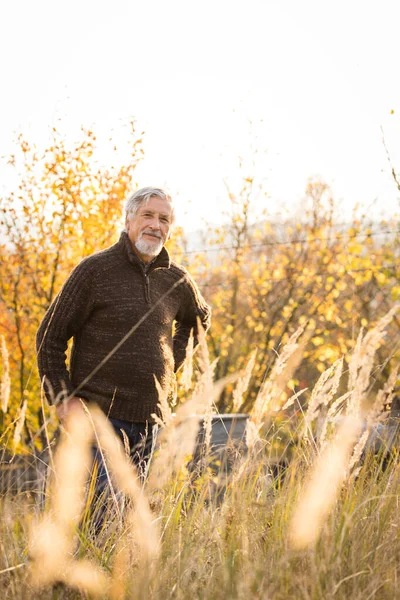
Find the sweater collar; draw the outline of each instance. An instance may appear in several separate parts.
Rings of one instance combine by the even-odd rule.
[[[159,267],[170,268],[171,261],[167,250],[164,246],[159,254],[149,263],[143,262],[133,250],[128,235],[125,231],[122,231],[118,242],[118,246],[120,246],[130,263],[134,265],[139,267],[144,270],[149,271]]]

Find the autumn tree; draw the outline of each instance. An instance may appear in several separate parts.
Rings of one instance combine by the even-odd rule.
[[[227,188],[231,207],[224,224],[216,227],[211,224],[203,230],[203,249],[188,250],[183,229],[177,229],[169,245],[175,259],[183,263],[194,276],[213,310],[213,319],[208,338],[212,358],[216,359],[215,376],[220,378],[242,369],[255,349],[257,353],[250,386],[241,406],[234,409],[250,410],[263,382],[274,366],[286,342],[299,327],[303,328],[303,361],[293,369],[292,389],[312,388],[321,372],[354,347],[360,327],[373,325],[400,297],[399,275],[400,251],[397,220],[376,223],[355,213],[346,223],[341,222],[336,202],[327,184],[318,177],[308,181],[300,211],[279,221],[268,214],[265,191],[253,174],[243,176],[238,189]],[[43,418],[40,402],[40,383],[36,375],[35,333],[45,311],[73,267],[84,257],[113,243],[122,224],[122,204],[128,192],[134,187],[133,178],[136,166],[142,155],[141,138],[131,123],[129,153],[125,166],[102,168],[96,159],[96,137],[92,131],[83,131],[79,142],[70,145],[56,130],[48,148],[40,152],[20,135],[16,154],[10,157],[10,168],[16,171],[18,182],[17,189],[0,199],[0,334],[4,336],[10,357],[11,397],[4,425],[13,421],[23,401],[28,401],[26,436],[36,438]],[[380,363],[374,374],[376,379],[385,378],[390,359],[399,349],[400,324],[396,315],[388,328],[387,342],[377,350]],[[218,410],[229,411],[233,408],[229,386],[219,401]],[[180,401],[186,400],[181,389]]]
[[[5,337],[10,356],[11,387],[10,420],[14,417],[23,399],[28,399],[27,429],[38,430],[38,420],[41,414],[39,384],[36,373],[35,346],[35,332],[42,317],[70,271],[82,258],[113,243],[122,223],[122,206],[127,193],[134,185],[133,178],[136,166],[143,155],[141,135],[136,132],[135,123],[129,123],[129,142],[125,165],[106,168],[100,167],[96,157],[96,137],[94,131],[81,129],[81,140],[69,144],[57,130],[53,128],[51,144],[41,152],[21,135],[18,138],[16,151],[9,159],[9,167],[14,171],[19,182],[17,189],[0,198],[0,229],[1,233],[0,254],[0,331]]]
[[[300,326],[304,327],[306,337],[310,338],[304,352],[304,359],[292,384],[311,387],[319,374],[341,356],[347,355],[354,345],[361,326],[373,325],[400,296],[395,266],[399,263],[399,253],[393,243],[396,232],[396,223],[372,223],[355,215],[346,223],[340,223],[335,201],[328,186],[318,178],[308,182],[303,201],[301,215],[296,218],[290,215],[281,223],[272,220],[265,211],[252,221],[249,216],[251,203],[254,199],[253,178],[244,178],[242,190],[231,197],[233,208],[230,221],[214,232],[214,254],[209,253],[208,265],[199,269],[196,278],[203,278],[203,288],[213,308],[213,325],[209,336],[211,352],[218,361],[215,373],[222,377],[243,367],[252,351],[257,348],[257,359],[248,395],[241,410],[249,410],[264,378],[268,375],[289,336]],[[389,331],[390,343],[380,349],[383,370],[388,358],[395,351],[400,329],[398,320],[394,319]],[[231,410],[231,394],[221,395],[219,406],[220,411]]]

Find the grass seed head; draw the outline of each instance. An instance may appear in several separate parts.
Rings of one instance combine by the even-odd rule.
[[[400,308],[400,304],[396,304],[384,317],[379,320],[376,326],[372,329],[363,337],[363,331],[361,330],[351,359],[349,365],[349,391],[351,391],[351,396],[348,403],[347,414],[359,418],[362,412],[368,410],[367,395],[376,352],[381,344],[384,337],[386,328],[393,318],[395,314]]]
[[[68,585],[82,591],[87,595],[102,598],[107,597],[110,584],[110,579],[103,570],[91,561],[87,560],[80,560],[71,562],[65,572],[64,578],[64,582]]]
[[[299,327],[289,339],[278,356],[267,379],[262,384],[251,412],[251,419],[255,426],[260,430],[263,424],[265,417],[269,412],[278,410],[282,405],[281,401],[283,393],[301,360],[304,347],[310,336],[305,336],[301,343],[297,341],[304,331],[304,327]]]
[[[337,438],[330,442],[318,458],[316,464],[302,490],[294,510],[290,525],[290,543],[296,550],[314,546],[319,537],[322,527],[330,512],[336,500],[339,490],[348,470],[350,455],[359,436],[361,426],[360,421],[353,418],[347,417],[341,424]]]
[[[6,342],[4,336],[1,336],[1,348],[2,366],[3,370],[1,380],[0,389],[1,409],[4,414],[7,412],[10,395],[11,383],[10,377],[9,358]]]
[[[93,437],[92,427],[84,410],[70,414],[66,422],[66,427],[54,456],[54,465],[55,471],[53,481],[51,500],[51,507],[55,514],[58,521],[68,528],[78,523],[85,502],[85,486],[90,473],[91,461],[91,444]]]
[[[184,363],[180,382],[184,390],[187,391],[192,387],[193,368],[194,341],[193,329],[191,329],[189,338],[186,350],[186,354]]]
[[[129,514],[128,520],[132,526],[132,531],[139,548],[141,559],[151,559],[157,556],[159,549],[159,536],[158,527],[150,508],[148,500],[135,468],[125,453],[122,445],[109,422],[100,409],[90,409],[98,441],[103,450],[111,472],[120,491],[128,495],[132,501],[133,507]]]
[[[20,410],[16,423],[14,431],[13,440],[13,445],[15,451],[21,440],[22,432],[25,422],[27,407],[28,401],[29,400],[25,399]]]
[[[257,353],[257,348],[252,353],[242,374],[238,381],[236,386],[233,392],[233,413],[238,412],[243,402],[243,396],[247,389],[249,384],[250,380],[254,367]]]

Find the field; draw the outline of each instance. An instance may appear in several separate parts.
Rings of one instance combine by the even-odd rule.
[[[174,418],[166,402],[160,398],[163,417],[159,448],[154,451],[146,481],[142,484],[112,435],[103,416],[93,409],[70,421],[56,451],[50,457],[51,480],[44,497],[34,493],[8,494],[1,499],[0,572],[1,597],[5,599],[96,598],[171,598],[372,599],[400,598],[400,471],[398,447],[371,443],[371,432],[383,427],[384,407],[391,404],[397,369],[371,402],[370,381],[377,346],[383,343],[383,334],[397,307],[374,328],[360,337],[349,361],[338,360],[321,375],[306,404],[294,396],[278,407],[290,370],[290,358],[298,347],[299,332],[291,338],[259,392],[247,426],[247,453],[232,447],[229,470],[212,460],[210,441],[210,419],[218,396],[227,382],[215,383],[204,339],[198,354],[206,368],[190,386],[186,402],[179,403]],[[86,492],[93,430],[105,453],[114,483],[110,501],[110,511],[101,532],[94,536]],[[195,469],[187,466],[197,436],[197,414],[205,415],[204,456]],[[244,394],[255,358],[234,379],[233,394]],[[121,511],[120,490],[125,493],[125,510]],[[348,382],[345,394],[339,391],[344,378]]]
[[[127,8],[80,3],[79,10],[36,9],[20,10],[20,2],[2,2],[19,18],[3,19],[5,47],[8,109],[0,113],[1,176],[0,209],[0,600],[80,599],[175,600],[348,600],[400,600],[399,465],[400,417],[400,195],[399,115],[391,46],[395,39],[396,7],[351,8],[352,3],[333,3],[328,13],[321,3],[270,2],[240,3],[215,3],[192,12],[187,1],[175,12],[170,3],[122,2]],[[196,328],[186,281],[158,284],[158,262],[144,271],[147,308],[119,319],[118,294],[128,300],[128,277],[114,288],[116,305],[104,292],[108,269],[94,276],[105,285],[80,302],[66,289],[75,317],[65,320],[65,332],[46,355],[50,373],[38,375],[37,331],[58,295],[74,268],[90,256],[113,246],[134,221],[129,199],[141,185],[169,186],[174,206],[151,212],[165,245],[170,258],[188,271],[212,313],[209,329]],[[44,397],[43,387],[54,375],[53,389],[65,382],[73,347],[92,336],[115,341],[115,348],[99,347],[90,377],[108,362],[106,384],[92,387],[117,399],[124,377],[114,377],[113,364],[144,382],[140,368],[147,343],[157,349],[151,330],[157,330],[169,347],[155,362],[178,363],[189,335],[185,364],[158,389],[172,389],[167,399],[160,391],[155,425],[158,433],[145,473],[138,473],[99,408],[86,404],[61,424],[55,398]],[[215,421],[226,423],[234,416],[244,426],[241,440],[228,438],[222,449],[215,449]],[[96,478],[93,449],[101,450],[107,468],[105,505],[94,501]],[[84,383],[70,371],[76,392],[85,395]],[[120,347],[132,336],[129,352]],[[152,365],[152,351],[142,362]],[[91,279],[79,289],[85,295]]]

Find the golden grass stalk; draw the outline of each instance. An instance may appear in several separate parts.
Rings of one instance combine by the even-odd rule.
[[[29,544],[31,561],[30,568],[31,583],[37,589],[59,581],[82,590],[94,596],[101,596],[106,592],[108,585],[108,578],[95,564],[88,561],[77,561],[73,559],[73,553],[76,543],[75,531],[80,519],[85,499],[85,485],[90,470],[91,460],[90,446],[93,435],[91,424],[84,411],[74,411],[66,421],[66,428],[63,432],[61,440],[55,452],[53,480],[50,489],[50,507],[41,520],[32,527]]]
[[[35,527],[31,534],[30,547],[30,557],[33,561],[30,565],[30,582],[34,589],[39,589],[58,582],[63,582],[72,587],[76,587],[96,597],[102,597],[109,587],[109,579],[103,571],[94,563],[86,560],[82,561],[73,560],[71,553],[71,540],[65,535],[65,531],[60,523],[52,519],[50,515],[45,515],[40,524]]]
[[[196,441],[200,425],[199,408],[204,406],[204,398],[202,394],[200,397],[195,396],[180,406],[173,418],[168,423],[162,424],[157,443],[158,449],[152,461],[147,487],[149,490],[162,489],[168,482],[174,473],[178,473],[188,459],[192,456]],[[155,419],[157,415],[153,415]]]
[[[257,438],[256,431],[259,432],[266,416],[269,412],[278,410],[282,405],[282,399],[283,393],[289,381],[300,363],[304,347],[308,340],[310,333],[300,342],[297,341],[304,331],[304,327],[300,327],[296,331],[289,339],[274,364],[270,374],[261,387],[251,412],[251,418],[247,424],[248,433],[246,433],[246,437],[249,443],[255,442]]]
[[[312,422],[318,415],[320,407],[329,405],[338,389],[343,369],[343,358],[337,360],[334,364],[323,372],[319,378],[311,394],[304,422],[304,434],[306,434],[309,429]]]
[[[342,483],[348,470],[350,456],[360,432],[360,421],[351,417],[346,417],[340,426],[337,437],[328,444],[318,458],[315,466],[308,480],[304,485],[294,509],[289,528],[290,545],[296,549],[303,549],[314,546],[318,539],[322,528],[335,503]]]
[[[149,477],[147,486],[150,491],[163,488],[170,480],[173,475],[179,472],[184,465],[190,458],[193,454],[200,425],[200,420],[198,416],[194,415],[190,415],[184,420],[178,420],[168,431],[164,429],[159,433],[159,447],[151,465]]]
[[[159,426],[164,427],[169,427],[171,424],[174,417],[173,416],[172,410],[168,402],[168,395],[166,391],[164,391],[156,377],[155,380],[155,384],[158,394],[159,401],[158,403],[158,407],[160,411],[161,417],[154,414],[153,417],[155,421]]]
[[[179,406],[175,414],[167,424],[163,423],[157,441],[158,449],[150,467],[150,473],[147,485],[148,490],[160,490],[170,481],[174,474],[178,473],[181,469],[192,456],[196,445],[197,437],[201,422],[226,385],[236,380],[237,375],[231,375],[210,385],[215,363],[202,373],[190,399]]]
[[[99,444],[104,451],[107,460],[118,489],[124,493],[131,499],[133,507],[130,511],[126,519],[131,526],[135,541],[138,545],[140,560],[152,560],[159,554],[160,538],[157,524],[135,468],[125,453],[122,445],[112,426],[99,408],[92,408],[90,412]]]
[[[180,382],[184,390],[186,391],[190,390],[192,385],[193,369],[194,340],[193,329],[191,329],[189,338],[186,350],[186,354],[184,363]]]
[[[205,331],[199,319],[197,319],[198,343],[199,341],[198,352],[198,361],[201,374],[197,382],[192,396],[198,400],[202,397],[202,404],[204,405],[203,416],[204,444],[205,454],[208,454],[210,450],[212,426],[213,402],[214,398],[213,389],[213,385],[215,370],[218,360],[218,358],[211,363],[206,339]]]
[[[366,413],[366,418],[369,425],[372,426],[381,421],[386,417],[383,406],[391,404],[395,394],[395,387],[397,382],[400,369],[400,362],[395,366],[392,370],[387,381],[384,385],[382,389],[378,391],[375,401],[372,405],[370,410]]]
[[[0,387],[1,409],[5,415],[6,411],[7,412],[10,395],[11,382],[10,378],[9,357],[8,351],[5,339],[3,335],[1,337],[1,353],[3,369]]]
[[[382,389],[378,391],[375,401],[365,416],[366,428],[360,439],[354,449],[349,466],[350,471],[358,462],[363,452],[372,429],[376,425],[386,417],[385,413],[383,411],[384,405],[388,402],[390,402],[394,394],[394,389],[397,380],[400,367],[400,362],[392,371],[387,381],[384,385]]]
[[[51,496],[51,509],[54,519],[68,531],[75,528],[78,523],[85,504],[85,487],[90,471],[92,461],[91,448],[93,433],[90,422],[86,414],[82,411],[70,413],[65,424],[65,429],[54,457],[54,474],[50,490]]]
[[[34,588],[39,588],[44,587],[57,581],[65,581],[71,558],[70,552],[71,548],[70,539],[65,535],[65,531],[61,524],[52,518],[51,514],[45,514],[41,520],[32,526],[29,543],[29,555],[31,560],[30,567],[30,580]]]
[[[111,600],[119,600],[126,596],[126,582],[127,576],[132,568],[130,546],[126,534],[119,539],[115,552],[115,556],[113,564],[109,593]]]
[[[347,414],[359,418],[361,415],[362,410],[366,410],[366,398],[367,392],[370,382],[370,378],[374,363],[375,352],[382,342],[385,333],[385,329],[392,319],[395,314],[400,308],[400,304],[396,304],[384,317],[379,320],[376,326],[363,337],[363,331],[361,330],[356,343],[349,365],[349,386],[348,388],[351,393],[347,408]]]
[[[245,436],[246,445],[249,450],[255,449],[261,443],[260,430],[262,424],[256,424],[252,419],[248,419],[246,423]]]
[[[325,419],[323,423],[320,431],[319,442],[321,449],[324,447],[326,440],[328,432],[328,426],[332,419],[336,417],[344,408],[346,400],[351,396],[351,392],[346,392],[334,401],[329,408]]]
[[[233,413],[239,412],[240,408],[243,403],[243,396],[246,391],[247,390],[255,363],[257,352],[256,348],[252,353],[248,362],[244,370],[242,375],[241,375],[233,392]]]
[[[204,433],[204,441],[205,453],[209,454],[211,445],[212,425],[212,419],[214,403],[213,382],[215,370],[218,359],[215,359],[212,364],[207,367],[207,371],[205,373],[205,384],[203,390],[203,395],[206,401],[206,409],[204,413],[203,423]]]
[[[282,406],[282,410],[285,410],[293,405],[295,401],[296,400],[304,393],[309,389],[307,388],[303,388],[289,397],[285,404]]]
[[[24,426],[26,415],[28,401],[29,400],[25,399],[19,412],[16,422],[13,437],[13,446],[15,451],[21,440],[22,431]]]
[[[102,598],[107,597],[110,584],[110,579],[93,561],[85,560],[78,560],[70,563],[66,573],[65,582],[70,586],[78,589],[89,595]]]
[[[370,432],[368,427],[361,435],[359,439],[354,447],[349,463],[348,468],[348,472],[350,472],[360,459],[363,451],[367,442]]]
[[[31,580],[33,585],[39,588],[57,581],[61,581],[95,596],[105,596],[109,590],[123,589],[124,584],[121,580],[120,570],[116,570],[113,581],[91,561],[74,561],[72,554],[75,545],[74,532],[82,513],[85,496],[85,485],[90,469],[91,461],[90,444],[93,438],[93,426],[99,444],[106,457],[114,479],[120,490],[131,498],[133,505],[126,519],[137,549],[138,560],[147,560],[157,557],[159,549],[159,540],[158,529],[134,467],[125,454],[123,446],[106,417],[98,408],[85,409],[90,418],[83,411],[72,415],[54,458],[55,468],[54,481],[51,491],[50,510],[32,530],[30,545],[31,564]]]

